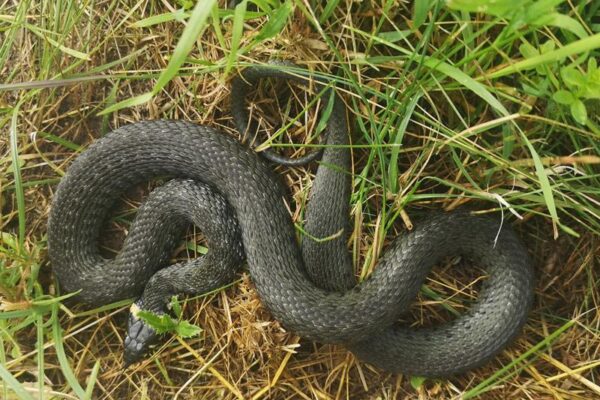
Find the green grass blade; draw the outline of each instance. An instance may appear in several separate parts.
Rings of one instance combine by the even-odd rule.
[[[97,381],[97,379],[100,367],[100,361],[96,361],[94,365],[90,374],[86,388],[85,395],[85,399],[92,399],[93,394],[93,390]]]
[[[569,56],[587,52],[595,49],[600,48],[600,33],[584,38],[557,49],[534,57],[528,58],[510,65],[490,74],[478,78],[478,80],[489,79],[493,79],[512,74],[518,72],[531,69],[541,65],[559,61]]]
[[[56,351],[56,354],[63,374],[67,382],[78,397],[83,399],[86,398],[86,394],[83,388],[82,388],[74,374],[69,361],[66,355],[63,344],[62,328],[60,326],[58,315],[58,307],[56,304],[53,308],[52,317],[52,335]]]
[[[339,4],[340,0],[330,0],[326,2],[326,3],[320,16],[319,17],[319,21],[320,23],[324,23],[331,16],[333,12]]]
[[[427,17],[427,13],[432,4],[432,0],[417,0],[414,2],[413,19],[413,25],[414,29],[418,29],[425,21]]]
[[[244,18],[246,10],[247,4],[247,0],[244,0],[235,7],[231,37],[231,46],[230,53],[228,57],[224,73],[224,79],[228,75],[237,59],[239,46],[242,38],[244,22]]]
[[[165,70],[162,71],[152,91],[117,103],[110,106],[101,111],[98,115],[104,115],[121,109],[147,103],[157,93],[166,86],[168,82],[178,74],[180,66],[184,63],[188,55],[196,42],[196,40],[206,25],[206,21],[211,12],[212,8],[215,4],[217,0],[206,0],[204,1],[198,1],[192,12],[190,17]]]
[[[3,36],[2,40],[2,44],[0,47],[0,69],[3,69],[9,56],[13,51],[13,45],[17,37],[21,31],[22,26],[26,20],[30,6],[31,0],[21,1],[18,3],[18,7],[14,16],[14,23],[12,20],[10,28],[2,31]]]
[[[524,367],[521,367],[510,372],[509,371],[543,348],[544,348],[552,344],[557,338],[574,325],[575,321],[571,320],[564,324],[527,351],[515,359],[510,363],[496,372],[476,386],[463,394],[462,400],[466,400],[478,396],[490,389],[490,386],[496,383],[500,380],[505,380],[520,371]]]
[[[589,36],[582,24],[578,21],[571,17],[567,15],[558,13],[554,13],[551,20],[548,25],[558,27],[569,31],[575,34],[581,39]]]
[[[520,132],[523,139],[532,156],[533,161],[536,174],[539,180],[545,202],[552,219],[555,239],[558,237],[558,232],[557,227],[559,220],[553,195],[550,183],[541,159],[526,135],[519,129]]]
[[[43,138],[58,144],[70,150],[77,152],[81,150],[82,146],[76,144],[64,138],[54,135],[50,133],[40,131],[36,134]]]
[[[13,174],[15,183],[15,194],[17,199],[19,243],[19,251],[24,251],[25,233],[25,223],[26,219],[25,212],[25,203],[19,159],[17,124],[20,104],[16,104],[18,105],[13,109],[10,128],[10,148]]]
[[[35,400],[23,387],[19,381],[6,369],[4,365],[0,363],[0,378],[13,390],[20,400]]]
[[[30,30],[33,33],[64,53],[78,59],[86,61],[90,61],[91,57],[87,54],[77,50],[68,47],[55,40],[48,35],[55,33],[53,32],[47,31],[40,29],[36,26],[28,23],[24,23],[23,26]]]
[[[213,7],[216,3],[216,0],[206,0],[202,1],[198,1],[192,12],[192,13],[165,70],[161,74],[152,92],[155,94],[163,88],[171,79],[177,75],[180,66],[185,62],[186,58],[195,44],[198,37],[206,25],[207,18],[211,13]]]
[[[129,63],[134,60],[140,55],[147,51],[147,46],[144,46],[118,59],[97,66],[86,71],[86,75],[89,74],[97,74],[122,64]]]
[[[94,315],[105,311],[109,311],[123,307],[131,305],[134,299],[126,299],[122,300],[109,304],[105,305],[89,310],[82,311],[77,313],[77,317],[81,317],[85,316]]]
[[[497,98],[488,91],[485,86],[475,80],[457,68],[452,66],[451,65],[431,57],[425,57],[423,61],[425,66],[438,71],[453,79],[457,82],[469,89],[484,100],[498,112],[502,116],[510,115],[508,111]]]
[[[100,80],[101,79],[106,79],[106,77],[101,75],[92,75],[90,76],[83,76],[74,78],[58,79],[52,79],[35,81],[0,84],[0,91],[44,89],[72,85],[88,81]]]
[[[390,187],[392,193],[396,193],[398,189],[398,159],[401,148],[402,141],[407,127],[416,106],[421,96],[420,92],[419,94],[413,96],[410,101],[406,109],[406,111],[398,127],[393,143],[398,145],[397,147],[393,147],[391,150],[388,172]]]
[[[70,48],[63,45],[58,42],[47,36],[46,35],[45,39],[54,46],[56,47],[65,53],[71,56],[82,60],[89,61],[91,60],[91,57],[87,54]]]
[[[161,361],[159,357],[154,357],[153,360],[160,372],[162,376],[165,380],[167,384],[173,386],[174,384],[169,375],[167,369]]]
[[[4,338],[4,331],[6,331],[6,325],[7,325],[6,321],[0,319],[0,366],[6,365],[6,352],[5,354],[6,344]],[[5,380],[0,380],[1,387],[2,391],[2,395],[6,398],[8,397],[8,389],[7,384]]]
[[[190,16],[190,13],[185,11],[184,9],[180,9],[174,12],[170,12],[156,15],[134,22],[131,26],[135,28],[143,28],[148,27],[167,22],[175,20],[182,20]]]
[[[145,92],[147,93],[130,98],[114,104],[106,108],[98,113],[99,116],[105,115],[117,111],[121,109],[135,106],[143,104],[151,100],[155,93],[149,92]]]
[[[21,310],[7,311],[0,312],[0,320],[5,320],[17,318],[23,318],[28,316],[33,312],[30,308],[25,310]]]
[[[257,35],[254,39],[255,42],[261,42],[265,40],[269,39],[275,36],[280,33],[285,26],[287,22],[289,16],[293,8],[291,2],[288,0],[275,10],[270,17],[268,22],[263,26]]]
[[[485,88],[486,87],[457,68],[437,58],[429,56],[422,56],[423,65],[433,70],[440,72],[469,89],[485,101],[497,111],[500,115],[505,116],[509,114],[508,110]],[[350,29],[357,33],[369,37],[376,42],[387,46],[410,56],[414,56],[414,52],[408,50],[391,42],[363,31],[355,29]]]
[[[44,325],[43,316],[39,314],[36,317],[37,343],[36,347],[37,349],[37,355],[38,377],[38,384],[39,396],[41,400],[43,398],[44,388],[45,375],[44,370],[44,331],[45,333]]]

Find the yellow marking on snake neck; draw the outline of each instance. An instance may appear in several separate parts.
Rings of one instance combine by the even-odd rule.
[[[140,308],[136,305],[138,304],[133,303],[130,308],[130,313],[132,314],[134,318],[138,319],[138,313],[140,310]]]

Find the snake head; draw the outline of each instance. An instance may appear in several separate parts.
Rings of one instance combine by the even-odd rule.
[[[124,366],[125,368],[143,359],[146,354],[152,345],[156,342],[158,335],[155,330],[144,321],[137,316],[137,314],[140,309],[139,305],[135,303],[131,307],[128,322],[127,335],[124,341]]]

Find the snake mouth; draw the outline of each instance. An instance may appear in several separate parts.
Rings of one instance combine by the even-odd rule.
[[[128,321],[127,335],[124,341],[124,368],[136,363],[144,358],[150,349],[157,341],[159,336],[155,330],[137,316],[137,311],[140,311],[138,305],[134,303],[131,308]]]

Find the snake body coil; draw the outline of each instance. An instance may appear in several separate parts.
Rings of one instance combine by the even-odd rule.
[[[398,238],[390,245],[370,277],[356,286],[344,234],[322,244],[309,237],[327,237],[347,228],[350,156],[343,146],[326,147],[313,186],[307,212],[306,235],[301,248],[283,200],[285,195],[282,185],[263,159],[245,146],[214,129],[185,122],[160,120],[141,122],[119,128],[96,142],[75,160],[60,183],[52,207],[48,231],[50,257],[55,272],[64,291],[82,290],[78,297],[82,302],[98,305],[143,294],[137,307],[161,311],[170,295],[178,293],[199,293],[228,283],[244,257],[260,297],[276,319],[299,336],[321,342],[344,344],[361,358],[387,370],[426,376],[450,375],[482,364],[504,348],[524,324],[531,301],[533,276],[528,254],[513,231],[492,218],[476,217],[463,212],[437,215],[418,224],[415,230]],[[462,254],[485,268],[489,275],[478,300],[465,315],[437,328],[415,329],[394,325],[415,298],[428,272],[443,256]],[[175,179],[155,191],[140,209],[121,253],[112,261],[99,257],[97,241],[101,227],[118,196],[135,184],[166,177]],[[201,227],[209,238],[209,253],[192,263],[164,268],[183,226],[190,220]],[[348,145],[344,106],[336,96],[326,131],[327,145]],[[234,99],[244,98],[249,87],[263,76],[292,77],[272,68],[251,68],[234,86]],[[126,345],[138,352],[145,346],[138,340],[146,327],[133,316]],[[239,126],[246,118],[239,103],[233,110]]]

